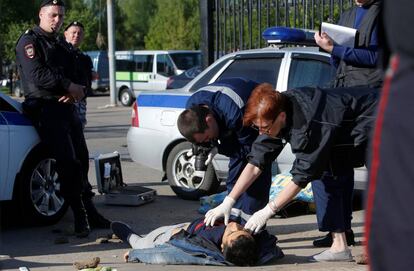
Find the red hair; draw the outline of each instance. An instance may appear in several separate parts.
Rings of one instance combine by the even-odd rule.
[[[266,83],[262,83],[255,88],[247,102],[245,111],[243,119],[243,125],[248,126],[252,125],[253,121],[257,119],[272,121],[275,119],[280,112],[284,111],[285,103],[285,97],[279,92],[274,90],[273,85]]]

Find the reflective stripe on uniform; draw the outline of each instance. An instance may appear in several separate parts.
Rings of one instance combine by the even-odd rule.
[[[226,95],[230,97],[233,101],[239,108],[243,108],[245,104],[241,97],[232,89],[228,87],[224,86],[215,86],[212,85],[204,87],[199,91],[204,91],[217,92],[217,91],[221,92]]]

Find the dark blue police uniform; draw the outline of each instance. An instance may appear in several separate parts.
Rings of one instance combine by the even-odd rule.
[[[251,146],[258,134],[258,132],[249,127],[243,127],[243,116],[246,103],[257,83],[240,78],[231,78],[218,81],[200,89],[191,96],[187,102],[186,109],[196,105],[206,105],[211,109],[218,124],[219,130],[219,136],[216,144],[218,148],[218,152],[230,158],[228,177],[226,183],[227,187],[227,191],[231,191],[234,185],[247,163],[247,156],[250,152]],[[250,187],[239,198],[233,207],[232,213],[233,221],[236,217],[240,218],[239,223],[244,224],[250,215],[264,207],[268,203],[271,180],[271,168],[266,168]]]
[[[75,215],[75,231],[76,229],[76,218],[85,217],[81,199],[81,195],[84,185],[84,171],[82,161],[88,161],[88,152],[80,121],[73,104],[58,102],[59,97],[68,94],[67,90],[75,75],[73,70],[74,60],[70,53],[63,48],[59,44],[54,34],[43,31],[40,27],[36,26],[22,35],[17,43],[16,50],[16,57],[23,86],[25,90],[25,99],[23,107],[28,116],[33,122],[45,147],[55,159],[61,185],[61,193],[71,206]]]

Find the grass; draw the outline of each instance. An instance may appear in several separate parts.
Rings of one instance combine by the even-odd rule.
[[[1,92],[5,94],[10,95],[10,89],[7,87],[0,87],[0,92]]]

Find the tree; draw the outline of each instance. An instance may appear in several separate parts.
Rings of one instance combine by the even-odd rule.
[[[198,49],[200,42],[200,34],[199,9],[198,0],[157,0],[157,10],[154,17],[151,19],[149,32],[145,38],[145,49]]]
[[[156,2],[152,0],[125,0],[119,1],[119,5],[125,17],[124,21],[122,26],[117,26],[117,28],[122,28],[124,37],[123,42],[123,49],[144,49],[145,45],[144,37],[146,36],[149,30],[150,26],[150,18],[153,17],[156,10]]]

